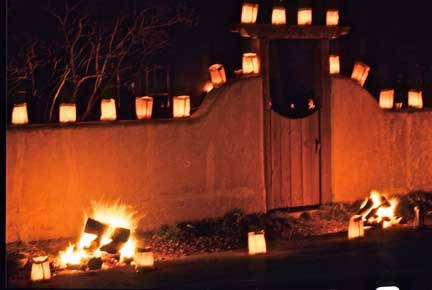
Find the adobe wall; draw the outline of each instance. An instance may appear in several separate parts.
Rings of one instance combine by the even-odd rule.
[[[143,216],[140,222],[140,229],[153,229],[162,224],[207,217],[220,216],[233,208],[243,208],[250,212],[265,211],[263,160],[261,78],[255,77],[236,81],[210,93],[195,114],[190,119],[176,120],[121,121],[112,123],[30,126],[23,128],[11,128],[7,130],[7,152],[6,241],[33,240],[75,236],[82,230],[83,212],[89,210],[91,201],[101,199],[118,200],[134,206]]]
[[[432,111],[425,111],[410,113],[401,113],[387,112],[380,109],[376,100],[364,89],[349,79],[337,77],[332,79],[332,177],[333,201],[346,201],[364,198],[370,190],[375,189],[390,193],[405,193],[412,190],[432,190]]]

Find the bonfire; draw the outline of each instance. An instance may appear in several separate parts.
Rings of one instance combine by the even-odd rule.
[[[112,204],[100,203],[92,203],[92,212],[88,218],[87,216],[81,236],[76,244],[70,244],[65,250],[60,252],[57,261],[60,268],[77,269],[103,269],[102,270],[124,265],[129,263],[133,264],[133,258],[135,254],[137,242],[135,236],[135,231],[137,227],[137,221],[136,212],[127,206],[117,202]]]
[[[398,224],[402,221],[402,217],[397,217],[395,213],[399,202],[399,199],[395,197],[389,198],[383,194],[382,194],[377,191],[371,191],[370,195],[365,199],[357,213],[357,215],[361,216],[364,222],[365,226],[370,227],[375,227],[380,226],[383,228],[387,228]]]

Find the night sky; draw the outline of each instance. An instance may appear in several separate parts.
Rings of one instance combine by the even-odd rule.
[[[340,24],[352,27],[351,34],[331,43],[331,52],[341,54],[341,73],[348,77],[351,73],[353,63],[359,59],[372,67],[365,87],[377,98],[380,88],[393,87],[404,89],[417,87],[423,89],[423,94],[425,107],[432,107],[432,38],[430,37],[429,8],[426,1],[353,0],[344,1],[313,1],[314,7],[326,6],[336,4],[340,10]],[[194,9],[197,16],[197,25],[192,27],[180,27],[175,32],[175,48],[171,47],[176,58],[181,58],[189,51],[195,54],[199,47],[201,54],[207,54],[208,63],[223,63],[227,69],[228,77],[232,77],[233,70],[241,67],[241,55],[244,42],[239,35],[230,32],[230,27],[239,22],[241,0],[223,0],[217,1],[189,0],[189,5]],[[56,40],[56,21],[43,10],[46,0],[8,0],[8,54],[12,55],[19,50],[19,36],[23,33],[28,33],[47,41]],[[139,0],[106,1],[94,0],[84,2],[96,9],[102,10],[105,18],[128,9],[138,9],[149,1]],[[262,22],[271,21],[265,17],[265,8],[262,8],[258,19]],[[314,11],[314,20],[324,15],[324,11]],[[271,6],[273,1],[262,1],[262,7]],[[290,4],[298,1],[285,1]]]

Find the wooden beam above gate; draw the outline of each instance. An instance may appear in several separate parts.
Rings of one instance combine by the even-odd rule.
[[[300,26],[296,25],[288,26],[285,25],[279,26],[268,24],[240,24],[233,27],[231,31],[235,33],[240,33],[241,36],[245,38],[265,38],[270,40],[275,39],[334,39],[349,34],[350,27],[332,26]]]

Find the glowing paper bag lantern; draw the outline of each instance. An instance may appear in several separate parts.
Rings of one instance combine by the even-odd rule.
[[[145,249],[143,250],[139,250],[135,253],[134,257],[134,261],[136,265],[137,268],[154,268],[154,256],[153,252],[149,249]]]
[[[392,109],[394,104],[394,90],[381,90],[379,97],[379,107],[385,109]]]
[[[282,25],[286,24],[286,11],[285,7],[281,6],[275,6],[272,11],[272,24],[275,25]]]
[[[310,8],[299,8],[298,11],[298,20],[297,18],[298,25],[311,25],[312,23],[312,9]]]
[[[355,215],[350,218],[348,230],[348,239],[353,239],[360,238],[364,237],[364,226],[363,222],[362,217],[361,215]]]
[[[210,65],[209,69],[211,80],[215,88],[225,83],[226,81],[226,77],[224,68],[222,64],[215,64],[211,66]]]
[[[422,91],[410,90],[408,92],[408,106],[419,109],[423,108],[423,104]]]
[[[33,258],[33,261],[31,271],[31,281],[36,281],[49,280],[51,277],[50,267],[48,259],[48,256],[39,256],[41,257],[37,257]]]
[[[248,245],[249,255],[264,254],[267,252],[266,247],[265,234],[263,230],[262,231],[256,232],[249,232],[248,235]]]
[[[73,103],[61,103],[59,109],[59,120],[61,123],[74,122],[76,121],[76,105]]]
[[[141,120],[144,119],[151,119],[152,115],[153,103],[153,98],[148,96],[145,96],[141,97],[136,97],[135,102],[135,106],[137,119]]]
[[[174,118],[181,118],[190,116],[190,97],[186,95],[182,95],[184,96],[177,96],[173,98],[173,114]]]
[[[242,63],[242,70],[243,74],[258,74],[260,70],[260,65],[257,54],[255,53],[245,53],[243,54]]]
[[[340,59],[338,55],[329,55],[329,70],[330,74],[339,74],[340,72]]]
[[[247,24],[251,24],[255,23],[257,18],[259,4],[249,3],[243,3],[242,7],[241,18],[241,23]]]
[[[326,15],[326,25],[329,26],[337,26],[339,23],[339,11],[337,10],[327,10]]]
[[[14,104],[13,110],[12,113],[12,121],[11,119],[12,124],[17,125],[28,124],[28,119],[27,104],[25,103],[22,103],[18,104]]]
[[[363,86],[367,78],[370,68],[369,66],[361,62],[356,62],[354,66],[351,78],[355,80],[362,86]]]
[[[424,226],[424,216],[423,211],[419,206],[415,206],[414,209],[414,213],[413,228],[417,229],[425,227]]]
[[[101,115],[100,120],[107,121],[111,121],[116,120],[117,117],[116,112],[115,100],[112,98],[108,99],[102,99],[101,102]]]
[[[203,91],[207,93],[208,93],[212,90],[214,89],[213,83],[211,81],[207,81],[204,85],[203,87]]]

